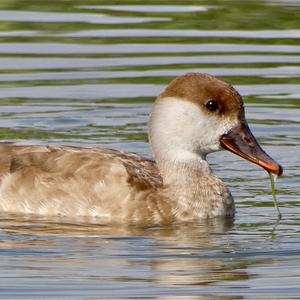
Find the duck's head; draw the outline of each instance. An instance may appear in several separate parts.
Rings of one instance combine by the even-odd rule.
[[[205,159],[207,154],[219,150],[226,149],[254,163],[259,165],[268,171],[278,175],[282,175],[282,167],[262,150],[255,138],[252,134],[246,122],[242,98],[236,90],[230,85],[210,75],[198,73],[189,73],[173,80],[169,85],[158,97],[154,105],[150,118],[150,140],[155,159],[159,162],[166,162],[175,163],[179,161],[188,161],[198,159]]]

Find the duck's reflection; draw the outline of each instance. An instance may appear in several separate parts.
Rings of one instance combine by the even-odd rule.
[[[43,249],[56,249],[56,256],[48,258],[51,268],[55,268],[60,264],[64,264],[66,268],[85,265],[91,272],[85,275],[94,280],[106,280],[116,282],[141,282],[166,288],[187,289],[193,289],[198,286],[209,290],[218,289],[218,285],[228,281],[243,280],[248,279],[247,267],[251,262],[233,257],[238,242],[229,239],[233,226],[233,220],[216,219],[195,224],[188,224],[159,228],[147,228],[116,226],[102,226],[80,222],[76,223],[63,222],[59,219],[29,218],[24,216],[2,215],[0,223],[3,235],[1,248],[18,249],[34,248]],[[224,299],[219,297],[210,299]],[[202,299],[197,297],[191,299]]]

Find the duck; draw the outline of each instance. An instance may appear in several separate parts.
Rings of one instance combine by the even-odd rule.
[[[24,145],[0,143],[0,212],[51,217],[61,217],[65,219],[90,218],[101,224],[146,224],[150,226],[199,221],[205,219],[233,217],[235,212],[234,199],[228,188],[213,172],[207,160],[207,155],[218,150],[228,150],[274,174],[281,175],[283,170],[277,162],[264,152],[251,132],[246,120],[242,97],[231,85],[211,75],[195,72],[182,75],[173,80],[155,100],[149,118],[149,141],[153,155],[153,160],[141,156],[135,153],[127,153],[111,149],[62,146]]]

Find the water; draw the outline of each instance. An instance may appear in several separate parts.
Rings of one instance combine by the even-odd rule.
[[[170,5],[165,1],[114,1],[73,1],[1,0],[0,6],[0,139],[19,143],[110,147],[151,156],[147,140],[147,117],[154,98],[172,78],[189,71],[199,71],[218,76],[234,85],[244,97],[247,116],[251,129],[266,151],[284,166],[284,176],[276,181],[277,195],[283,219],[277,223],[267,172],[227,152],[210,155],[209,159],[216,173],[227,183],[235,197],[237,212],[234,220],[213,220],[209,222],[161,228],[112,227],[89,224],[79,219],[76,225],[57,218],[38,218],[1,214],[0,223],[0,299],[259,299],[300,299],[300,186],[299,182],[300,160],[300,25],[299,20],[300,0],[242,1],[177,1]]]

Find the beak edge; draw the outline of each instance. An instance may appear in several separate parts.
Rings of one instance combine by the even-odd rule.
[[[275,174],[281,176],[283,172],[283,168],[274,160],[270,156],[265,153],[258,143],[255,138],[252,134],[247,124],[243,126],[238,126],[232,129],[228,134],[224,135],[220,138],[220,145],[225,149],[245,159],[262,167],[267,171]]]

